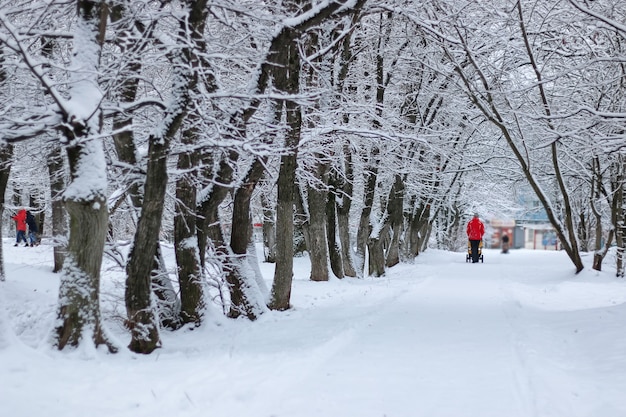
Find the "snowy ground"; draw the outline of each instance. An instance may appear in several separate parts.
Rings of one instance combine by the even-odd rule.
[[[51,273],[51,247],[13,248],[11,240],[3,240],[7,281],[0,284],[0,416],[15,417],[201,417],[625,417],[626,409],[626,282],[615,279],[610,259],[606,261],[607,273],[590,270],[591,256],[586,259],[588,268],[577,276],[564,253],[520,250],[506,255],[486,249],[484,264],[466,264],[464,254],[431,250],[419,256],[415,264],[395,267],[383,278],[333,280],[326,283],[308,282],[307,259],[297,258],[292,311],[269,313],[256,322],[223,320],[218,314],[202,328],[163,333],[163,347],[150,356],[139,356],[125,350],[115,355],[87,349],[71,352],[52,351],[45,342],[55,314],[58,277]],[[112,265],[103,273],[103,309],[109,329],[123,347],[129,342],[115,315],[123,315],[123,275]],[[261,264],[261,268],[270,283],[273,265]]]

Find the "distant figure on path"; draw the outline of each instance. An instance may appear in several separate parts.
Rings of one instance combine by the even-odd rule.
[[[507,254],[509,250],[509,239],[508,235],[504,234],[502,238],[502,253]]]
[[[466,232],[467,232],[468,239],[470,242],[471,251],[472,263],[477,263],[479,260],[479,245],[482,239],[485,232],[484,225],[480,220],[478,213],[475,213],[472,219],[468,223]]]
[[[16,235],[16,242],[13,246],[18,246],[22,239],[27,247],[28,243],[26,237],[26,210],[23,208],[18,211],[16,215],[12,216],[12,218],[16,223],[17,234]]]

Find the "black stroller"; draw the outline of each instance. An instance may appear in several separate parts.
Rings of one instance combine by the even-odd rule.
[[[470,241],[468,239],[467,245],[467,249],[466,262],[471,262],[472,260],[472,250]],[[481,239],[479,244],[478,247],[478,255],[479,255],[478,259],[479,259],[481,263],[484,262],[482,251],[483,245],[483,240]]]

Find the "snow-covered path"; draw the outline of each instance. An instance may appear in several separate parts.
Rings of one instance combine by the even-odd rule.
[[[0,324],[4,326],[4,341],[0,345],[0,414],[15,417],[84,417],[349,417],[625,417],[626,407],[626,283],[609,271],[600,273],[587,269],[577,276],[564,253],[513,251],[508,255],[485,250],[485,263],[466,264],[464,254],[428,250],[412,265],[404,264],[390,269],[385,277],[310,282],[307,258],[297,258],[292,298],[293,308],[285,312],[270,312],[255,322],[221,319],[218,312],[201,327],[162,333],[163,348],[148,356],[134,355],[123,348],[129,336],[114,318],[123,314],[123,273],[110,266],[103,271],[103,311],[111,331],[123,350],[115,356],[85,348],[75,352],[53,352],[45,342],[55,316],[58,276],[49,272],[50,247],[14,248],[5,242],[7,281],[0,284]],[[265,277],[272,277],[273,265],[260,265]]]
[[[390,279],[407,280],[401,294],[387,304],[382,304],[377,314],[366,319],[343,346],[318,366],[315,377],[302,381],[296,390],[311,393],[317,399],[306,409],[298,398],[285,398],[275,416],[329,416],[339,408],[348,411],[347,415],[372,416],[457,417],[462,409],[468,411],[468,416],[501,417],[533,416],[532,399],[525,383],[527,377],[515,349],[512,324],[506,316],[512,302],[502,289],[505,284],[503,266],[498,264],[466,265],[459,256],[459,263],[432,264],[413,267],[414,278],[401,271],[402,277],[392,275]],[[484,277],[474,272],[489,268]]]

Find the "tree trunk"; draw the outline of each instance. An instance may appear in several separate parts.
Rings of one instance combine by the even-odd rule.
[[[67,213],[62,198],[63,190],[65,190],[65,165],[60,147],[55,147],[48,156],[48,174],[50,178],[50,187],[52,214],[52,240],[54,243],[53,255],[54,259],[54,266],[51,272],[59,272],[63,267],[65,260],[67,237]]]
[[[310,280],[315,281],[329,281],[328,266],[328,241],[326,235],[326,228],[327,224],[326,217],[326,203],[327,191],[316,190],[309,186],[308,191],[309,225],[309,236],[308,249],[311,266]]]
[[[128,325],[131,331],[131,341],[129,347],[133,352],[142,353],[150,353],[160,346],[160,341],[158,320],[152,308],[151,293],[151,285],[157,251],[159,234],[161,227],[164,200],[167,183],[167,159],[169,141],[159,140],[151,138],[148,151],[148,162],[144,187],[144,196],[141,215],[138,222],[133,243],[127,260],[126,271],[127,276],[125,297],[128,320]]]
[[[626,208],[624,205],[624,200],[626,196],[624,189],[626,166],[626,162],[622,156],[618,156],[617,173],[614,185],[613,196],[615,200],[614,205],[615,209],[613,212],[613,225],[615,229],[616,251],[616,276],[622,278],[626,275],[624,274],[626,247]]]
[[[374,234],[369,237],[367,243],[369,256],[368,269],[369,276],[380,277],[385,274],[385,263],[384,246],[385,238],[389,231],[389,224],[385,220],[384,224],[378,234]]]
[[[595,218],[595,237],[593,263],[592,268],[601,272],[603,260],[607,253],[613,239],[614,229],[610,229],[606,242],[603,242],[604,237],[602,219],[602,215],[595,203],[602,198],[603,181],[599,158],[595,155],[592,161],[592,170],[593,174],[590,198],[590,203],[591,211]],[[617,207],[614,194],[610,204],[611,210],[611,220],[614,221]]]
[[[234,172],[233,167],[239,157],[238,153],[234,151],[230,151],[220,162],[219,168],[210,191],[197,208],[198,214],[197,219],[198,241],[201,265],[204,270],[205,266],[206,249],[209,241],[219,255],[225,256],[229,253],[222,230],[219,215],[219,208],[228,195],[233,178]],[[208,163],[204,160],[205,171],[208,175],[209,171],[206,167],[211,167],[213,163]]]
[[[182,135],[182,143],[186,148],[178,158],[178,169],[184,176],[177,181],[177,196],[175,222],[175,247],[179,279],[181,302],[181,317],[184,322],[200,323],[203,311],[207,306],[205,298],[205,280],[203,274],[203,262],[200,257],[205,253],[198,248],[200,244],[197,226],[197,192],[196,188],[201,152],[193,148],[198,145],[203,116],[198,108],[204,105],[202,102],[186,106],[192,111],[187,111],[187,128]],[[187,72],[186,81],[187,96],[191,104],[191,96],[195,98],[217,91],[218,87],[209,62],[206,58],[207,49],[204,34],[208,11],[207,0],[185,0],[189,16],[179,21],[179,36],[190,45],[182,49],[181,70]]]
[[[13,145],[4,143],[0,145],[0,218],[1,219],[4,212],[4,198],[10,175],[11,164],[13,156]],[[5,59],[3,51],[0,49],[0,86],[4,85],[7,78],[4,66],[5,64]],[[1,239],[0,241],[0,281],[5,281],[4,259],[2,249]],[[0,233],[0,237],[4,236],[3,233],[2,226],[3,222],[0,220]],[[1,332],[4,329],[0,329]]]
[[[335,187],[337,183],[336,178],[329,182],[332,186],[332,190],[327,194],[326,213],[326,231],[330,264],[333,274],[338,278],[344,278],[343,264],[340,247],[338,243],[337,234],[337,221],[336,208],[337,204],[336,199],[336,189]]]
[[[285,116],[288,129],[285,138],[285,148],[288,152],[281,157],[278,182],[277,213],[276,231],[277,235],[277,258],[269,308],[276,310],[287,310],[290,306],[290,299],[293,276],[293,260],[294,214],[293,209],[295,198],[297,155],[297,146],[300,141],[302,122],[301,106],[297,102],[288,100],[283,102],[286,113]],[[280,50],[276,50],[275,84],[277,89],[282,93],[290,95],[299,93],[300,61],[296,35],[291,28],[286,32],[288,41]]]
[[[160,325],[172,329],[180,327],[180,303],[168,274],[162,254],[160,244],[157,238],[155,255],[151,256],[147,253],[135,253],[135,256],[146,257],[145,262],[152,262],[151,285],[157,300],[157,308]],[[132,118],[119,117],[113,121],[114,130],[119,132],[113,135],[114,143],[118,158],[128,166],[138,169],[137,152],[133,132],[125,129],[132,125]],[[125,174],[130,180],[128,187],[128,198],[137,218],[139,218],[143,202],[140,184],[145,184],[145,177],[141,174],[131,175],[130,170],[126,170]],[[125,81],[121,87],[122,102],[133,102],[135,98],[138,80],[139,78]],[[135,67],[132,71],[139,73],[140,67]]]
[[[229,285],[231,300],[230,317],[238,317],[242,315],[251,320],[255,320],[266,311],[265,298],[254,279],[254,271],[246,265],[248,261],[246,256],[251,234],[251,224],[250,205],[253,191],[264,172],[265,159],[256,159],[241,186],[237,189],[233,205],[231,242],[230,246],[233,256],[231,264],[228,268],[227,281]]]
[[[13,156],[13,145],[9,144],[1,144],[0,149],[0,219],[4,211],[4,198],[8,182],[10,176],[11,164]],[[2,244],[0,244],[0,281],[5,281],[4,260],[2,250]],[[2,67],[0,67],[0,84],[4,78],[3,76]],[[2,231],[2,223],[0,220],[0,236],[3,236]]]
[[[99,301],[100,273],[107,230],[108,218],[105,188],[97,189],[83,190],[81,183],[84,175],[106,178],[104,171],[104,156],[101,143],[94,139],[83,138],[74,146],[67,149],[72,181],[65,193],[65,203],[70,219],[70,229],[67,258],[65,260],[60,285],[55,345],[61,350],[68,346],[77,346],[84,341],[84,335],[90,335],[95,345],[106,344],[111,352],[118,350],[108,340],[102,328]],[[99,155],[101,164],[94,164],[94,155]],[[84,170],[88,167],[93,173],[87,174]]]
[[[400,238],[402,233],[403,225],[404,184],[401,175],[396,175],[394,184],[389,197],[388,211],[392,237],[387,255],[385,264],[388,268],[397,265],[400,261]]]
[[[127,282],[126,301],[132,338],[130,346],[131,350],[140,353],[150,353],[160,345],[159,331],[157,318],[151,306],[151,282],[154,262],[159,262],[156,258],[159,234],[161,229],[163,206],[168,177],[167,172],[167,158],[171,141],[178,132],[189,112],[192,91],[197,87],[198,75],[195,69],[198,64],[196,53],[203,52],[198,37],[202,34],[206,17],[205,0],[187,0],[188,15],[179,22],[178,35],[189,42],[184,44],[170,55],[173,69],[174,103],[166,112],[163,118],[166,122],[163,128],[149,138],[148,163],[141,217],[138,222],[135,238],[127,264]]]
[[[267,263],[276,263],[276,241],[275,218],[275,211],[266,192],[262,192],[260,196],[263,213],[263,227],[262,225],[263,237],[264,259]]]
[[[418,207],[414,207],[416,203],[416,198],[414,198],[409,206],[413,207],[412,212],[408,215],[408,229],[406,233],[405,242],[406,248],[405,257],[408,262],[413,262],[420,252],[420,230],[422,227],[422,217],[426,207],[422,204]]]
[[[181,309],[180,313],[183,323],[200,323],[205,306],[203,277],[197,242],[196,217],[196,171],[198,163],[198,156],[194,150],[182,152],[178,157],[177,170],[182,173],[182,177],[176,182],[176,196],[174,226],[174,234],[175,252],[180,289]],[[192,148],[198,134],[192,128],[183,132],[182,143],[186,148]],[[195,119],[195,115],[190,115],[190,119]]]
[[[55,144],[48,154],[47,161],[47,165],[50,184],[52,225],[53,257],[53,273],[59,273],[63,269],[66,254],[68,233],[68,224],[67,213],[62,198],[62,194],[66,187],[66,179],[67,171],[61,146]],[[42,54],[47,58],[51,58],[57,40],[44,37],[42,40]],[[38,232],[43,235],[43,227],[41,227]]]
[[[302,188],[298,182],[295,186],[294,196],[295,200],[294,205],[294,239],[293,237],[294,254],[302,254],[307,251],[310,245],[309,220],[308,205],[306,208],[305,206]]]
[[[356,258],[357,274],[361,277],[364,273],[367,244],[372,230],[372,226],[370,221],[370,217],[373,206],[377,181],[378,161],[378,148],[372,148],[371,160],[365,172],[364,200],[357,232]]]
[[[61,350],[68,346],[78,347],[88,335],[96,346],[106,344],[112,353],[118,349],[108,340],[102,326],[99,303],[100,273],[107,230],[108,219],[106,191],[106,164],[102,143],[91,135],[97,135],[96,124],[100,116],[98,96],[102,92],[92,87],[98,83],[94,78],[98,72],[99,61],[106,28],[107,10],[103,3],[86,0],[78,0],[79,21],[73,35],[82,41],[86,47],[74,50],[73,62],[80,63],[82,72],[70,75],[68,96],[77,102],[93,108],[83,109],[82,116],[64,114],[64,123],[60,128],[68,144],[66,148],[69,164],[71,181],[64,194],[66,207],[70,217],[70,230],[67,255],[60,280],[59,301],[54,344]],[[90,94],[89,100],[83,102],[86,89]]]
[[[337,225],[339,236],[343,266],[343,271],[346,276],[353,277],[357,276],[354,265],[353,257],[352,240],[350,236],[350,227],[349,223],[351,206],[353,195],[353,183],[354,179],[352,161],[352,153],[347,142],[344,148],[345,167],[343,177],[345,178],[340,184],[338,188],[338,195],[340,195],[340,201],[337,205]]]
[[[277,242],[276,246],[277,260],[271,294],[270,308],[277,310],[287,310],[290,306],[291,285],[293,277],[293,239],[294,233],[293,210],[295,187],[296,150],[292,149],[291,153],[281,157],[281,162],[278,180],[278,192],[276,212],[277,216],[276,228]]]

